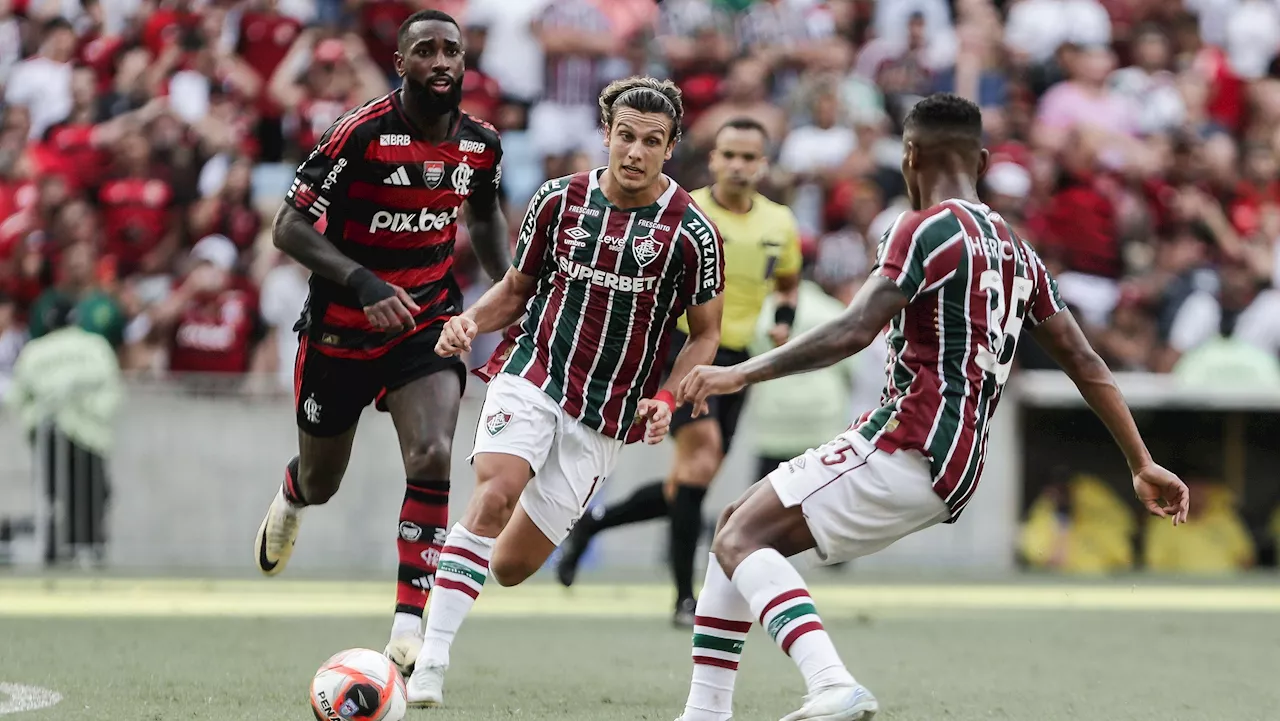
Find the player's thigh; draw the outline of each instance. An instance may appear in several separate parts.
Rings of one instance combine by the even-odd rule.
[[[357,424],[364,407],[374,399],[381,387],[372,361],[330,357],[320,352],[304,337],[299,348],[295,370],[295,413],[299,436],[299,481],[305,489],[319,493],[335,491],[346,469]]]
[[[555,441],[561,410],[545,393],[522,378],[500,373],[489,384],[478,422],[471,459],[475,466],[477,485],[464,519],[464,525],[475,533],[485,535],[467,521],[489,528],[505,526],[521,494],[531,479],[541,472]]]
[[[615,467],[624,442],[603,435],[570,418],[563,418],[554,444],[538,474],[525,489],[520,500],[521,507],[535,526],[556,546],[563,542]]]
[[[399,347],[387,361],[384,377],[387,390],[383,403],[390,414],[395,425],[407,477],[419,479],[444,479],[449,477],[452,445],[465,379],[465,367],[454,358],[444,359],[434,353],[434,344],[439,332],[423,331],[403,353]]]
[[[769,483],[784,506],[801,511],[814,540],[818,558],[824,563],[839,563],[875,553],[903,537],[947,519],[949,514],[944,502],[933,492],[929,463],[921,454],[909,451],[886,453],[855,433],[850,432],[781,466],[768,477]]]

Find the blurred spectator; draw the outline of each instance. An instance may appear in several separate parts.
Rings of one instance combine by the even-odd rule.
[[[488,21],[470,20],[465,23],[464,38],[466,49],[461,110],[491,124],[499,121],[499,111],[503,103],[502,91],[498,82],[481,69],[488,37]]]
[[[1105,82],[1115,64],[1115,55],[1106,45],[1074,46],[1067,54],[1068,79],[1051,87],[1041,100],[1034,133],[1036,145],[1049,152],[1059,152],[1071,142],[1086,142],[1095,148],[1101,161],[1113,168],[1123,167],[1138,131],[1140,110],[1130,99],[1111,90]]]
[[[262,283],[261,298],[261,317],[265,332],[261,349],[257,351],[262,357],[256,365],[258,369],[274,370],[280,389],[293,391],[295,380],[294,373],[299,341],[298,333],[295,328],[305,307],[309,292],[309,271],[281,253],[275,265],[266,275]]]
[[[1061,46],[1068,43],[1088,47],[1105,47],[1111,43],[1111,20],[1105,7],[1096,0],[1019,0],[1008,8],[1008,16],[1005,34],[1005,41],[1019,63],[1043,64],[1051,60]]]
[[[1184,101],[1177,87],[1177,78],[1169,69],[1171,61],[1170,41],[1158,26],[1145,26],[1136,31],[1131,48],[1134,64],[1112,72],[1107,81],[1109,87],[1117,96],[1126,98],[1131,105],[1142,109],[1138,119],[1138,130],[1145,134],[1168,132],[1180,128],[1185,121],[1187,115]]]
[[[262,216],[252,203],[251,183],[252,161],[246,157],[239,157],[230,161],[225,178],[220,188],[191,207],[190,228],[192,236],[221,235],[228,238],[234,243],[240,254],[240,270],[246,270],[252,261],[252,253],[262,227]]]
[[[300,35],[271,78],[268,89],[271,99],[286,111],[288,123],[286,136],[291,138],[299,154],[305,154],[316,144],[323,133],[346,111],[389,91],[386,66],[380,66],[371,59],[364,43],[357,35],[347,35],[342,38],[324,38],[314,29],[308,29]]]
[[[594,0],[558,0],[547,5],[532,26],[546,58],[544,91],[541,100],[532,108],[528,125],[536,149],[543,157],[560,156],[573,151],[582,151],[594,158],[603,158],[602,136],[599,127],[598,92],[610,81],[628,73],[614,62],[632,39],[620,34],[602,4]]]
[[[1231,65],[1239,77],[1250,80],[1257,79],[1267,75],[1272,63],[1280,49],[1280,7],[1272,0],[1240,0],[1229,12],[1226,29],[1225,45]]]
[[[687,125],[695,123],[700,115],[717,100],[725,69],[734,52],[732,20],[709,0],[668,0],[662,4],[656,41],[658,51],[672,79],[681,88]]]
[[[31,113],[30,138],[39,139],[50,126],[67,118],[72,108],[72,62],[75,53],[76,37],[72,24],[59,17],[46,22],[41,30],[41,41],[37,55],[18,63],[9,75],[4,94],[5,103],[26,107]]]
[[[764,125],[772,142],[776,143],[787,134],[788,118],[783,109],[769,101],[766,83],[768,76],[767,64],[762,60],[751,58],[740,58],[732,64],[723,83],[723,100],[710,107],[688,131],[689,141],[696,149],[710,147],[716,133],[728,120],[738,117],[750,118]]]
[[[1236,495],[1229,487],[1202,479],[1188,478],[1191,506],[1187,522],[1174,529],[1167,519],[1147,518],[1144,539],[1144,557],[1146,568],[1155,571],[1203,574],[1223,574],[1252,567],[1256,556],[1252,538],[1236,509]]]
[[[134,132],[122,136],[114,146],[113,176],[101,186],[98,199],[102,209],[106,248],[122,276],[137,272],[150,275],[166,274],[179,244],[179,228],[175,189],[162,170],[153,163],[151,141],[146,133]]]
[[[27,335],[18,322],[16,303],[0,290],[0,402],[3,402],[10,387],[14,366],[22,347],[25,343]]]
[[[44,559],[49,563],[79,558],[100,564],[104,557],[106,505],[109,493],[106,465],[112,443],[112,431],[121,399],[120,374],[116,356],[105,339],[78,326],[71,302],[59,302],[48,305],[42,324],[50,330],[45,336],[31,341],[23,349],[14,368],[12,386],[5,401],[12,406],[33,443],[46,494],[49,529]]]
[[[466,21],[486,28],[486,44],[493,48],[500,48],[502,52],[489,52],[479,60],[479,68],[497,82],[507,96],[520,103],[527,105],[532,104],[542,93],[545,61],[540,43],[532,30],[533,24],[550,0],[469,0]]]
[[[1056,570],[1076,574],[1100,574],[1129,570],[1134,561],[1132,538],[1136,530],[1133,513],[1113,490],[1100,479],[1093,476],[1081,474],[1070,479],[1067,483],[1049,486],[1038,496],[1030,508],[1019,539],[1019,550],[1024,561],[1032,568]]]
[[[261,326],[257,308],[257,294],[234,272],[238,259],[235,244],[224,236],[215,235],[204,238],[193,246],[190,256],[192,268],[164,300],[152,307],[136,320],[128,335],[135,339],[145,339],[167,350],[169,371],[175,373],[243,374],[249,370],[253,345],[260,337]]]
[[[53,316],[53,309],[67,304],[73,309],[75,321],[82,330],[102,336],[115,349],[123,343],[126,320],[123,309],[113,297],[102,290],[98,282],[96,253],[93,243],[79,242],[63,249],[58,284],[45,291],[32,305],[29,327],[31,338],[40,338],[53,330],[45,325],[47,319]]]
[[[1273,355],[1280,353],[1280,291],[1273,289],[1259,290],[1259,284],[1246,265],[1238,263],[1226,263],[1219,271],[1220,284],[1217,292],[1203,290],[1193,293],[1181,306],[1174,320],[1170,335],[1169,346],[1180,355],[1217,337],[1232,338]]]
[[[792,206],[803,233],[814,234],[826,229],[822,219],[825,194],[835,183],[845,163],[858,147],[857,135],[851,127],[842,123],[839,117],[840,104],[835,85],[824,85],[814,96],[810,110],[812,124],[796,128],[788,133],[780,151],[778,168],[788,174],[787,183],[795,188]]]

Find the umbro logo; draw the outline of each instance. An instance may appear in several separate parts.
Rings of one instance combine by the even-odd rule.
[[[580,227],[572,227],[565,231],[565,235],[574,240],[580,241],[590,236],[590,232]]]
[[[407,186],[411,184],[408,174],[404,166],[400,166],[391,175],[384,179],[383,184],[397,186]]]

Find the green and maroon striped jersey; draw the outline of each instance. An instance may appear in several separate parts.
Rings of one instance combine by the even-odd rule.
[[[657,202],[641,208],[621,210],[607,200],[599,185],[603,167],[546,182],[533,197],[520,230],[514,262],[515,269],[539,279],[524,320],[509,332],[506,340],[494,353],[482,375],[506,372],[532,381],[583,424],[606,435],[631,442],[640,438],[644,428],[632,425],[639,401],[657,392],[662,364],[673,328],[686,307],[706,303],[722,292],[724,282],[722,241],[714,225],[673,180]]]
[[[1021,329],[1042,323],[1064,308],[1056,284],[1033,249],[1016,235],[1002,219],[985,205],[959,200],[950,200],[925,210],[902,213],[881,241],[875,273],[899,285],[910,304],[892,320],[888,330],[887,382],[880,407],[865,413],[854,429],[883,450],[917,449],[931,461],[933,488],[949,507],[954,522],[971,498],[983,468],[990,421],[1007,380]]]

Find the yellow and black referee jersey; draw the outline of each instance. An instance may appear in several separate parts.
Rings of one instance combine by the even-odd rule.
[[[744,352],[753,339],[763,303],[774,289],[774,277],[798,274],[803,267],[797,222],[793,213],[787,206],[776,203],[757,193],[753,196],[751,209],[745,213],[733,212],[716,203],[709,186],[690,193],[696,204],[717,226],[723,239],[725,272],[724,303],[720,348]],[[687,320],[682,316],[678,327],[681,332],[688,334]]]

